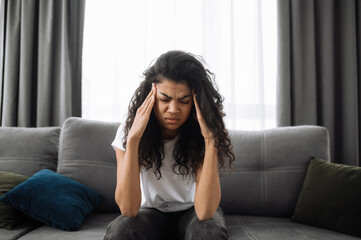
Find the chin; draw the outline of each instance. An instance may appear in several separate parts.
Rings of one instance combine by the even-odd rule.
[[[170,124],[165,122],[162,124],[165,129],[175,131],[173,130],[177,130],[183,125],[183,121],[182,123],[172,124]]]
[[[180,125],[172,125],[166,124],[164,125],[163,125],[165,129],[170,130],[176,130],[180,128],[182,126]]]

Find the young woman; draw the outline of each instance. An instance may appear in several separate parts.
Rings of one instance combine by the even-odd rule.
[[[130,103],[127,119],[119,128],[114,141],[112,145],[116,151],[117,163],[117,184],[115,194],[115,199],[122,214],[109,224],[105,237],[106,240],[125,239],[228,239],[228,233],[225,224],[223,213],[219,206],[221,195],[219,176],[219,171],[225,167],[227,160],[229,165],[235,160],[229,136],[223,121],[223,99],[214,86],[212,75],[194,55],[180,51],[170,51],[160,56],[154,64],[144,72],[145,78],[136,91]]]

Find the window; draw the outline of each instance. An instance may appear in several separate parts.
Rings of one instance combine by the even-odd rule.
[[[276,127],[276,67],[277,61],[276,54],[277,50],[276,39],[276,0],[160,0],[140,0],[130,1],[105,0],[101,1],[87,1],[86,6],[83,57],[83,118],[107,121],[119,121],[126,113],[131,96],[142,80],[142,74],[152,61],[164,52],[175,49],[194,53],[202,56],[208,65],[206,67],[216,74],[216,80],[220,93],[225,97],[224,108],[226,114],[225,121],[227,129],[262,129]]]

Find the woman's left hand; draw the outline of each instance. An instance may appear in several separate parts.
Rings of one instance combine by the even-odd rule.
[[[195,105],[196,111],[196,118],[200,126],[202,135],[205,140],[213,140],[213,134],[209,128],[208,127],[204,119],[199,107],[196,97],[196,95],[193,89],[193,100]]]

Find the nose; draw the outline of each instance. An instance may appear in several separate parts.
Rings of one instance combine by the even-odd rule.
[[[175,101],[171,101],[169,104],[167,112],[172,113],[176,113],[180,112],[179,106],[177,102]]]

